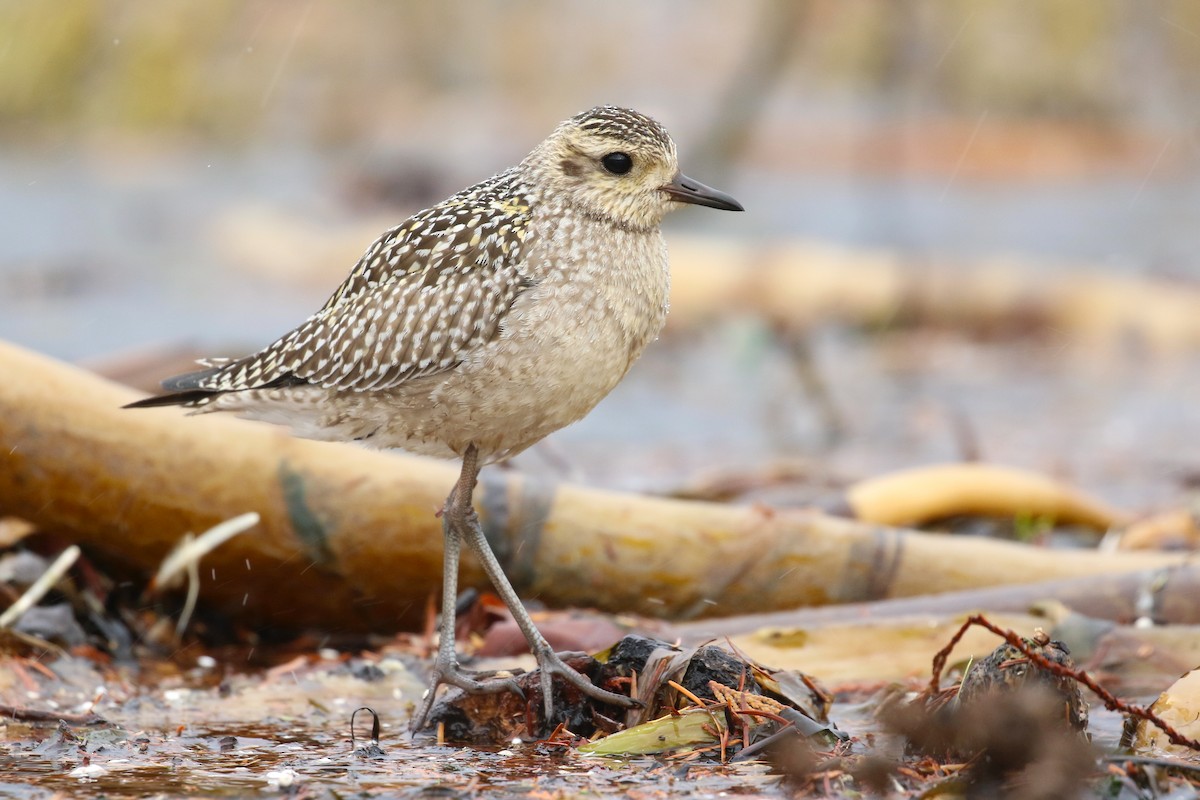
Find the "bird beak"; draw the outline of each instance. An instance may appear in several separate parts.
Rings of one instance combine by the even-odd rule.
[[[730,195],[707,186],[686,176],[681,173],[677,173],[674,179],[668,184],[660,188],[671,198],[678,202],[710,207],[723,210],[738,211],[744,211],[743,206]]]

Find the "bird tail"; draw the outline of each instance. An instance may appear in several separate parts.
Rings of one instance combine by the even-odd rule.
[[[144,408],[174,406],[197,407],[224,393],[215,391],[201,390],[190,390],[149,397],[124,405],[123,408]]]
[[[225,392],[203,388],[205,381],[221,371],[219,366],[206,369],[178,375],[162,381],[163,388],[167,390],[166,394],[150,397],[127,404],[123,408],[145,408],[171,406],[197,407],[205,404]]]
[[[304,385],[308,382],[290,373],[285,373],[267,382],[235,387],[211,388],[217,382],[210,380],[230,367],[225,364],[172,377],[162,381],[162,386],[168,393],[150,397],[128,404],[123,408],[143,408],[169,406],[182,406],[192,408],[198,408],[207,404],[221,395],[244,390],[285,388]]]

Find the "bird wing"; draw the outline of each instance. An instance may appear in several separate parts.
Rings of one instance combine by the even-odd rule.
[[[528,196],[514,187],[511,176],[502,175],[456,195],[384,233],[366,252],[346,279],[318,312],[297,328],[254,355],[193,374],[195,381],[177,381],[167,388],[222,392],[282,385],[307,384],[346,390],[386,389],[413,378],[454,368],[470,351],[497,336],[501,321],[518,295],[533,283],[521,268],[532,216]]]

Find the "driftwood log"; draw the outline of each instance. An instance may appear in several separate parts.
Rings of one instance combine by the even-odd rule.
[[[261,514],[261,524],[206,555],[200,569],[202,603],[260,626],[390,630],[421,622],[427,599],[438,590],[442,547],[437,511],[458,472],[453,464],[290,438],[282,429],[214,415],[188,418],[175,409],[121,410],[137,393],[82,370],[0,343],[0,516],[17,516],[81,545],[92,558],[115,573],[146,581],[182,536],[251,510]],[[557,606],[574,605],[676,618],[736,614],[1162,567],[1183,561],[1180,555],[1043,550],[1012,543],[921,534],[806,512],[659,499],[535,481],[487,469],[477,496],[488,536],[521,594]],[[474,563],[466,563],[463,582],[481,586],[484,576]]]
[[[1131,523],[1128,515],[1061,482],[1024,470],[979,463],[960,463],[916,467],[860,481],[846,489],[846,504],[856,519],[890,525],[914,525],[958,515],[1003,517],[1021,515],[1051,519],[1056,523],[1088,526],[1102,531]]]
[[[1091,619],[1127,623],[1144,616],[1161,625],[1200,626],[1200,564],[1185,564],[1167,569],[1125,573],[1098,580],[1093,576],[1050,580],[1018,585],[1002,585],[922,596],[743,615],[734,618],[698,620],[672,625],[671,632],[689,646],[728,636],[742,636],[766,629],[792,629],[817,628],[823,625],[875,621],[907,617],[964,617],[972,613],[1027,613],[1038,604],[1055,603]]]
[[[1081,264],[1051,264],[995,258],[969,262],[917,260],[892,251],[844,248],[799,240],[782,240],[755,246],[726,240],[673,237],[671,247],[673,269],[671,314],[667,324],[677,329],[731,313],[754,314],[781,326],[805,328],[836,320],[846,324],[879,325],[922,321],[968,330],[1053,331],[1056,335],[1093,346],[1127,344],[1131,340],[1160,351],[1185,351],[1200,344],[1200,287],[1182,281],[1101,270]]]

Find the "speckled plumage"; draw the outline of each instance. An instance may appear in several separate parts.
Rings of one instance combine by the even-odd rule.
[[[236,360],[212,359],[207,369],[167,380],[163,387],[177,394],[153,400],[185,404],[199,412],[228,410],[246,417],[289,425],[298,435],[326,440],[357,440],[370,445],[441,456],[459,455],[474,441],[484,462],[516,454],[549,433],[582,417],[615,386],[665,321],[669,283],[666,249],[658,227],[663,215],[680,201],[659,190],[677,175],[675,145],[660,124],[634,111],[600,106],[563,123],[519,165],[463,191],[388,230],[368,248],[351,273],[317,313],[258,353]],[[626,175],[611,175],[596,161],[611,151],[629,152],[637,169]]]
[[[325,440],[357,440],[370,445],[463,459],[462,471],[441,516],[446,544],[439,649],[427,697],[414,718],[414,728],[425,724],[437,686],[445,681],[473,692],[515,687],[515,683],[480,682],[459,670],[453,646],[458,557],[463,543],[471,548],[523,631],[539,663],[545,715],[552,718],[551,678],[557,674],[594,699],[626,706],[635,701],[593,686],[560,659],[533,625],[477,522],[471,498],[481,464],[511,456],[584,415],[617,384],[666,320],[669,284],[667,253],[659,227],[664,214],[684,203],[741,211],[736,200],[679,174],[674,143],[660,124],[636,112],[602,105],[564,122],[518,165],[460,193],[388,230],[371,246],[317,314],[258,353],[237,360],[213,359],[201,370],[164,381],[170,394],[141,401],[132,406],[183,405],[202,413],[221,410],[289,426],[299,435]]]

